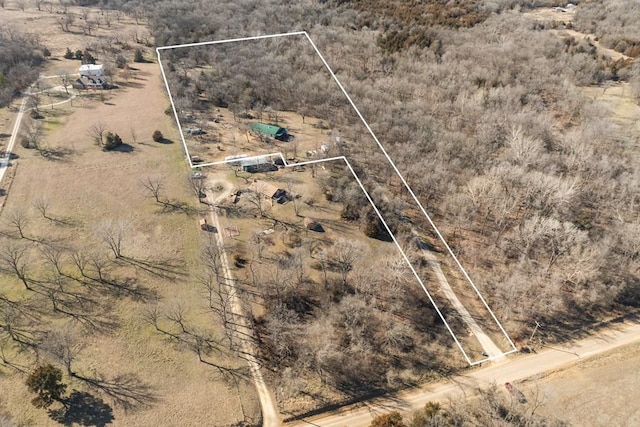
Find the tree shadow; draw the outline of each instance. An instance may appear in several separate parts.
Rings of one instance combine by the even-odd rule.
[[[68,425],[78,424],[82,426],[105,426],[112,423],[114,419],[113,411],[111,407],[101,399],[88,393],[74,390],[68,398],[63,401],[64,407],[59,409],[49,410],[49,415],[51,419],[61,424]]]
[[[66,158],[76,153],[76,151],[70,148],[64,147],[57,147],[53,148],[42,149],[40,152],[41,155],[48,160],[53,161],[59,161],[66,160]]]
[[[152,391],[150,386],[139,379],[137,375],[131,374],[118,375],[112,379],[104,379],[100,377],[93,378],[80,375],[73,373],[74,378],[78,379],[86,383],[88,386],[105,394],[111,398],[115,404],[127,410],[150,406],[158,400]]]
[[[135,268],[146,272],[154,276],[165,279],[173,280],[185,274],[185,264],[178,260],[164,259],[153,260],[149,259],[138,259],[131,257],[122,256],[119,260]]]
[[[108,151],[113,152],[118,152],[129,153],[134,151],[135,149],[132,145],[125,143],[123,143]]]

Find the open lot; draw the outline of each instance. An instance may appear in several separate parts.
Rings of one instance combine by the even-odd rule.
[[[575,364],[568,368],[553,372],[540,379],[533,379],[522,384],[521,388],[528,391],[529,395],[537,394],[542,405],[538,408],[538,413],[563,420],[573,425],[585,425],[600,426],[623,425],[630,426],[640,424],[640,410],[635,402],[640,398],[636,373],[640,368],[640,344],[633,344]]]
[[[14,275],[2,274],[0,294],[23,307],[28,307],[26,320],[18,324],[29,341],[40,343],[54,335],[70,333],[74,355],[71,367],[74,376],[64,375],[70,389],[95,396],[79,412],[103,409],[103,421],[111,419],[116,425],[231,425],[240,422],[258,423],[259,412],[253,387],[241,377],[224,376],[216,366],[242,371],[247,363],[224,350],[203,353],[204,364],[184,340],[171,338],[155,329],[149,321],[149,311],[159,312],[159,329],[179,335],[167,316],[180,311],[188,331],[219,340],[222,327],[206,309],[206,303],[193,278],[200,264],[200,234],[196,213],[201,209],[187,184],[189,172],[177,133],[164,111],[169,106],[156,63],[141,63],[127,76],[115,76],[119,88],[101,93],[83,93],[73,102],[42,111],[46,156],[17,145],[12,169],[15,175],[0,217],[3,236],[0,247],[19,246],[30,261],[27,276],[34,291],[28,291]],[[37,363],[51,362],[65,370],[53,353],[41,350],[39,362],[29,346],[20,346],[6,336],[0,340],[4,363],[0,363],[0,411],[9,414],[21,425],[57,425],[43,409],[33,408],[24,380]],[[28,25],[28,29],[52,35],[47,41],[54,57],[62,54],[67,46],[79,48],[98,39],[75,33],[58,34],[55,14],[2,10],[3,22]],[[103,151],[88,133],[97,122],[121,136],[125,143],[118,151]],[[140,183],[148,176],[163,177],[163,197],[174,203],[171,210],[154,203]],[[103,231],[112,226],[120,227],[122,256],[116,259],[104,239]],[[78,68],[78,61],[53,58],[43,74]],[[127,18],[128,28],[114,24],[100,31],[102,37],[122,35],[136,26]],[[5,109],[0,113],[0,133],[7,134],[13,125],[12,113]],[[17,215],[24,219],[24,238],[20,238],[10,220]],[[88,262],[84,278],[73,261],[73,256],[84,256]],[[57,253],[60,272],[56,274],[46,254]],[[158,129],[165,135],[164,143],[152,142],[151,134]],[[104,279],[96,280],[98,269]]]

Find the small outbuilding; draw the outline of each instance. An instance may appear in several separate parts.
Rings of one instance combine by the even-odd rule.
[[[283,204],[287,202],[291,199],[290,195],[287,191],[267,182],[257,180],[251,184],[250,189],[268,199],[271,199],[275,201],[280,204]]]
[[[243,158],[239,159],[238,162],[242,168],[243,171],[251,173],[278,171],[278,167],[274,164],[270,156],[256,156],[258,157]]]
[[[288,129],[284,128],[274,125],[257,122],[250,125],[253,132],[265,136],[277,139],[278,140],[285,141],[289,140]]]
[[[308,217],[305,217],[303,221],[304,227],[308,230],[318,232],[324,232],[324,229],[320,223]]]

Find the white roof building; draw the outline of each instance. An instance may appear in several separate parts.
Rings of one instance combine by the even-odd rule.
[[[79,67],[79,72],[81,76],[92,76],[99,77],[103,75],[103,64],[84,64]]]

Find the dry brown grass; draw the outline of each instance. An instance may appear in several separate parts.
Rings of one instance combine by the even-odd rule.
[[[46,157],[18,145],[15,150],[20,157],[10,192],[0,218],[3,231],[14,232],[5,222],[11,212],[23,208],[30,220],[26,235],[36,240],[58,243],[85,252],[98,251],[107,255],[108,250],[96,235],[96,228],[105,220],[126,220],[131,226],[123,245],[124,256],[150,263],[152,272],[122,263],[114,268],[114,276],[128,276],[155,295],[161,309],[180,305],[185,307],[190,324],[207,329],[215,335],[220,333],[216,319],[204,310],[206,305],[192,277],[199,264],[199,230],[196,216],[182,210],[166,213],[146,195],[139,181],[148,176],[162,176],[165,181],[164,197],[184,201],[190,210],[198,209],[197,201],[187,189],[186,180],[189,173],[177,132],[164,111],[169,104],[162,84],[158,64],[138,64],[132,82],[106,94],[104,103],[98,97],[85,94],[70,104],[44,111],[47,131],[44,144],[61,155]],[[223,381],[216,369],[199,362],[195,353],[164,338],[143,320],[142,312],[154,301],[139,301],[124,296],[114,297],[96,292],[93,296],[107,305],[104,315],[116,324],[100,332],[81,331],[83,349],[73,365],[74,371],[83,376],[102,376],[109,379],[131,374],[141,382],[148,401],[135,410],[127,410],[77,379],[65,378],[71,389],[86,390],[104,399],[113,409],[116,425],[229,425],[245,419],[258,419],[259,409],[252,386],[244,381]],[[0,365],[0,400],[7,412],[22,425],[56,425],[43,410],[32,407],[22,374]],[[87,40],[76,34],[62,34],[52,23],[57,17],[41,12],[2,11],[3,20],[43,34],[54,56]],[[99,120],[111,131],[119,133],[131,148],[130,152],[103,152],[87,135],[89,127]],[[46,309],[40,329],[46,330],[56,325],[67,328],[75,322],[61,316],[52,316],[49,302],[38,297],[34,301]],[[2,291],[18,300],[33,296],[8,276],[2,276]],[[60,60],[51,62],[43,74],[57,74],[60,70],[78,67],[78,61]],[[7,357],[29,370],[36,364],[33,356],[9,352]],[[44,219],[33,205],[38,198],[49,199],[51,220]],[[10,112],[3,109],[0,113],[0,133],[8,133],[14,124]],[[245,363],[238,359],[212,355],[211,359],[226,366],[241,367]],[[159,144],[152,141],[151,134],[157,128],[175,144]],[[33,276],[45,275],[46,263],[34,267]],[[126,27],[112,26],[111,32],[133,29],[130,22]],[[137,142],[132,142],[131,127],[137,134]],[[43,244],[33,243],[32,254]],[[165,268],[172,272],[161,275]]]

